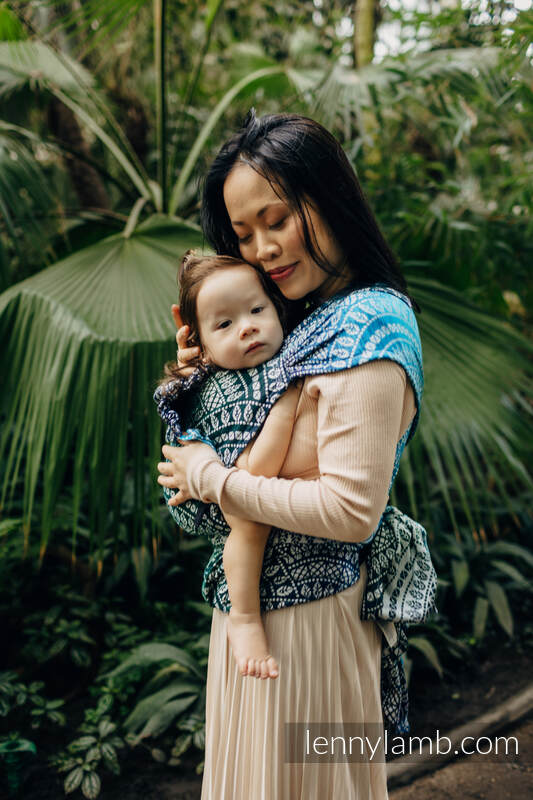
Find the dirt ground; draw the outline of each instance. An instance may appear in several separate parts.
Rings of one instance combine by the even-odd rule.
[[[441,681],[430,672],[415,676],[410,687],[410,708],[411,736],[433,735],[437,727],[444,734],[477,716],[525,688],[533,679],[533,661],[531,649],[526,652],[514,652],[511,645],[502,644],[483,661],[475,666],[465,664]],[[503,733],[519,738],[519,756],[496,763],[480,755],[452,762],[434,773],[420,778],[407,786],[390,791],[391,800],[502,800],[511,797],[515,800],[533,800],[533,716]],[[153,761],[147,748],[135,749],[123,763],[122,774],[116,777],[104,773],[100,800],[200,800],[201,779],[194,772],[194,767],[202,757],[202,753],[188,754],[183,767],[174,770]],[[61,777],[54,773],[46,763],[46,741],[38,749],[39,755],[28,771],[20,797],[24,800],[65,800]],[[0,800],[6,800],[0,788]]]
[[[434,773],[424,776],[404,787],[390,791],[390,800],[505,800],[509,798],[516,800],[528,800],[533,797],[533,716],[511,731],[506,731],[505,735],[517,737],[519,749],[518,757],[508,757],[499,763],[488,761],[486,757],[478,755],[462,760],[451,762]],[[200,800],[200,784],[193,781],[178,788],[176,782],[158,785],[158,800]]]
[[[518,739],[519,752],[517,757],[507,757],[500,762],[488,761],[487,757],[478,755],[452,762],[433,773],[422,777],[410,784],[390,792],[390,800],[477,800],[504,800],[509,797],[515,800],[528,800],[533,797],[533,716],[511,731],[506,731],[505,736],[512,735]]]

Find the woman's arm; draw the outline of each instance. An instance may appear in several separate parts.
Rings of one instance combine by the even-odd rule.
[[[187,486],[192,496],[219,504],[223,512],[304,534],[330,539],[353,542],[363,541],[375,530],[387,502],[397,442],[412,420],[415,410],[413,391],[402,368],[392,361],[380,360],[343,371],[312,377],[308,388],[312,396],[316,396],[318,413],[317,428],[318,462],[320,477],[314,480],[271,478],[252,475],[236,468],[226,469],[214,455],[210,456],[199,450],[184,455]]]

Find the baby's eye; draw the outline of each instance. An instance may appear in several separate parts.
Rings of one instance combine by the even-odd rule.
[[[217,325],[217,329],[226,328],[231,324],[231,321],[229,320],[225,320]]]
[[[257,314],[264,310],[264,307],[262,306],[258,306],[253,308],[251,313],[256,314]]]
[[[277,222],[269,226],[270,229],[277,229],[281,228],[286,219],[286,217],[283,218]]]

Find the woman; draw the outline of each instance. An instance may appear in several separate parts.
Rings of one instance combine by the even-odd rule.
[[[380,329],[378,324],[362,359],[322,374],[319,367],[305,377],[289,449],[279,478],[267,479],[237,468],[227,469],[208,445],[196,443],[162,449],[169,461],[158,465],[161,486],[179,490],[168,504],[177,507],[190,498],[218,503],[222,512],[277,526],[266,548],[262,581],[274,589],[261,595],[267,639],[280,668],[278,681],[257,681],[238,674],[228,649],[224,605],[217,604],[224,573],[213,571],[205,595],[214,606],[208,669],[206,755],[202,800],[260,800],[333,799],[383,800],[387,797],[385,760],[356,762],[319,758],[316,748],[302,764],[298,724],[321,723],[313,732],[328,736],[328,723],[363,723],[375,734],[382,722],[380,679],[382,632],[374,622],[360,620],[367,566],[359,561],[362,542],[370,541],[380,524],[403,445],[415,429],[422,382],[403,368],[401,358],[379,351]],[[244,126],[221,150],[207,175],[201,221],[207,238],[217,252],[237,256],[265,270],[287,299],[295,302],[295,315],[309,319],[326,307],[336,312],[336,298],[370,297],[375,286],[387,287],[389,300],[407,309],[406,284],[364,198],[355,175],[336,139],[314,121],[299,116],[277,115],[256,119],[252,112]],[[181,362],[198,354],[186,342],[188,331],[178,331]],[[372,287],[366,295],[352,291]],[[312,336],[321,337],[316,324]]]

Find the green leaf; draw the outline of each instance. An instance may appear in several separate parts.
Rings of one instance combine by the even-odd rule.
[[[184,694],[188,695],[187,700],[192,692],[196,698],[199,692],[198,686],[180,680],[173,682],[168,686],[141,700],[124,722],[126,730],[135,731],[148,720],[153,717],[173,698]]]
[[[99,795],[101,787],[101,780],[99,776],[96,772],[88,772],[84,778],[81,787],[83,795],[88,800],[95,800]]]
[[[436,651],[434,647],[426,637],[409,637],[409,646],[418,650],[422,653],[437,672],[442,679],[443,676],[443,670]]]
[[[155,466],[160,457],[161,425],[151,395],[164,363],[175,355],[175,330],[170,315],[170,303],[177,298],[176,276],[178,255],[193,246],[202,246],[200,231],[180,221],[155,216],[137,227],[129,240],[120,235],[107,238],[16,285],[0,295],[0,368],[7,406],[7,415],[0,440],[0,459],[4,459],[3,500],[18,481],[22,453],[32,452],[24,464],[24,515],[29,524],[32,515],[33,501],[38,482],[44,489],[41,520],[42,548],[46,546],[52,527],[53,511],[64,480],[73,481],[73,521],[75,526],[83,497],[94,510],[89,522],[92,533],[102,532],[109,523],[109,513],[117,515],[123,498],[127,446],[132,447],[133,474],[144,475],[147,460]],[[147,494],[144,481],[137,482],[133,501],[132,538],[144,531],[147,504],[152,503],[154,515],[161,499],[155,478]],[[92,465],[106,463],[106,470],[92,469]],[[131,443],[128,438],[132,423],[134,432]],[[22,382],[32,376],[24,391]]]
[[[88,748],[97,743],[96,737],[91,735],[87,735],[79,738],[71,743],[69,746],[69,751],[76,752],[84,750]]]
[[[197,664],[185,650],[176,647],[165,643],[150,643],[141,645],[133,651],[132,655],[110,673],[106,677],[112,678],[132,668],[137,667],[146,666],[166,660],[175,662],[186,668],[199,677],[204,678],[204,674]]]
[[[195,747],[201,750],[205,750],[205,727],[203,727],[196,731],[193,735],[193,743]]]
[[[82,667],[89,667],[91,663],[91,659],[89,653],[84,649],[76,647],[72,647],[70,650],[71,657],[75,664]]]
[[[531,366],[526,356],[532,349],[531,343],[508,324],[468,304],[460,294],[431,280],[413,276],[410,280],[411,290],[423,309],[419,323],[425,362],[426,390],[418,434],[409,446],[409,458],[417,473],[417,479],[428,496],[437,490],[457,531],[454,503],[470,518],[481,496],[486,507],[506,505],[511,509],[509,493],[531,488],[533,481],[525,466],[516,456],[526,435],[526,427],[517,410],[503,399],[513,391],[531,385]],[[495,480],[489,496],[482,496],[488,475]],[[481,526],[486,518],[475,521]],[[481,463],[483,474],[477,474]]]
[[[525,577],[517,568],[505,561],[496,560],[492,560],[491,565],[509,577],[514,581],[522,588],[529,589],[531,590],[531,582],[525,578]]]
[[[114,700],[113,696],[110,694],[104,694],[100,696],[97,704],[96,711],[98,717],[103,716],[113,706]]]
[[[120,767],[118,761],[118,757],[114,747],[108,743],[103,743],[101,746],[101,750],[102,756],[107,767],[112,772],[117,775],[120,774]]]
[[[149,736],[156,737],[166,730],[174,720],[195,702],[197,698],[197,693],[196,695],[185,696],[167,703],[156,713],[148,719],[147,723],[137,736],[137,742]]]
[[[451,562],[453,580],[457,597],[460,597],[467,585],[470,576],[468,563],[464,560],[460,561],[453,558]]]
[[[485,586],[488,598],[500,625],[511,638],[513,634],[513,617],[505,591],[500,585],[492,581],[485,581]]]
[[[99,745],[97,745],[90,748],[87,752],[85,756],[85,765],[89,764],[92,762],[97,762],[101,760],[102,756],[101,749]]]
[[[528,566],[533,567],[533,553],[527,549],[515,543],[509,542],[496,542],[490,544],[487,548],[491,555],[506,555],[513,556],[521,562],[525,562]]]
[[[66,723],[66,717],[64,713],[56,711],[52,711],[47,714],[48,719],[53,722],[63,727]]]
[[[101,739],[105,738],[111,734],[116,730],[116,724],[106,719],[100,721],[98,728],[98,732]]]
[[[481,641],[485,634],[487,618],[488,618],[489,603],[486,597],[478,596],[474,607],[473,624],[473,634],[477,641]]]
[[[64,54],[58,55],[50,46],[38,41],[18,41],[16,42],[0,42],[0,96],[20,89],[28,85],[39,86],[42,90],[52,83],[56,86],[73,93],[82,95],[82,85],[89,86],[93,83],[92,75],[80,64],[74,61]]]
[[[224,0],[207,0],[206,6],[207,8],[207,13],[205,22],[205,26],[207,30],[209,30],[216,16],[218,11],[223,4]]]
[[[6,2],[2,2],[0,5],[0,40],[5,41],[14,41],[26,38],[26,33],[22,24],[14,12],[10,10]]]
[[[55,700],[49,700],[46,702],[46,706],[48,710],[56,709],[63,706],[65,702],[63,699],[57,699]]]
[[[220,118],[243,89],[254,83],[277,76],[285,71],[283,67],[267,67],[247,75],[236,83],[223,97],[212,111],[195,140],[193,145],[182,168],[178,179],[171,193],[169,208],[171,214],[175,214],[180,205],[183,193],[202,150]]]
[[[49,649],[46,655],[46,658],[49,659],[53,658],[61,653],[65,649],[68,644],[68,639],[57,639],[52,645]]]
[[[171,753],[172,757],[178,758],[182,755],[188,750],[192,743],[192,735],[188,733],[179,735],[176,739],[173,747]]]
[[[69,794],[76,790],[80,785],[83,778],[84,772],[82,767],[77,767],[71,772],[66,777],[64,783],[64,788],[65,794]]]

